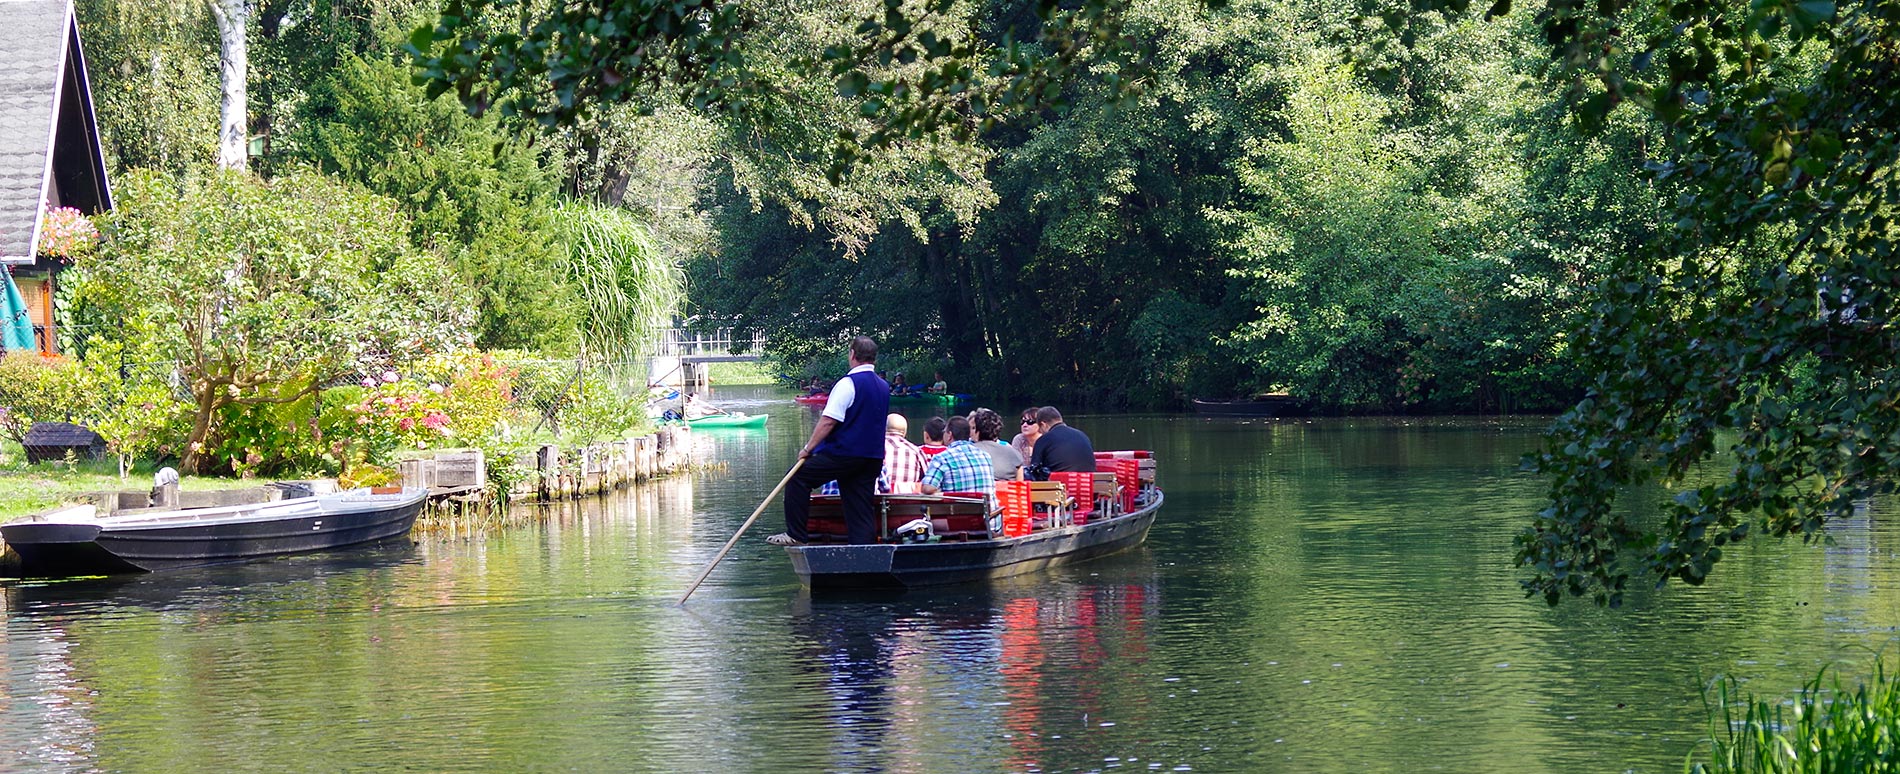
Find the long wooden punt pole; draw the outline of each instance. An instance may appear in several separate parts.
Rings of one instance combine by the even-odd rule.
[[[771,501],[776,498],[804,463],[806,458],[801,458],[792,467],[785,476],[760,504],[750,516],[727,542],[721,550],[704,569],[679,600],[679,605],[684,605],[688,598],[703,582],[756,520]]]

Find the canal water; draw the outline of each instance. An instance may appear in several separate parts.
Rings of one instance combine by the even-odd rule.
[[[1829,663],[1858,678],[1900,624],[1900,533],[1880,512],[1838,527],[1829,546],[1760,541],[1728,555],[1709,586],[1636,594],[1620,612],[1525,600],[1510,562],[1513,536],[1537,505],[1540,483],[1516,471],[1541,426],[1536,421],[1465,419],[1220,420],[1160,415],[1072,416],[1100,448],[1153,448],[1169,500],[1147,544],[1137,551],[992,586],[866,598],[812,598],[801,591],[782,552],[761,542],[779,527],[776,505],[684,608],[676,598],[789,465],[814,417],[775,390],[722,390],[731,406],[773,414],[769,431],[704,432],[697,441],[726,466],[607,498],[552,507],[545,521],[476,538],[421,536],[415,544],[117,580],[0,586],[0,771],[1120,771],[1475,772],[1678,771],[1705,729],[1701,690],[1713,676],[1737,676],[1750,690],[1780,696]]]

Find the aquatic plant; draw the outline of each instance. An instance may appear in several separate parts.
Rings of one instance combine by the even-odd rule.
[[[1823,668],[1789,701],[1740,696],[1739,684],[1732,678],[1723,678],[1714,687],[1715,697],[1703,697],[1709,713],[1710,743],[1707,762],[1688,760],[1684,770],[1693,774],[1799,774],[1900,772],[1900,680],[1886,673],[1883,659],[1876,659],[1872,679],[1847,691],[1838,676]]]

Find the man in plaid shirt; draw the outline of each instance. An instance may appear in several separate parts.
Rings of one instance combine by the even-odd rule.
[[[931,458],[926,464],[921,483],[921,491],[926,494],[936,494],[942,492],[979,492],[987,496],[994,495],[993,464],[990,455],[971,442],[971,426],[967,417],[955,416],[948,420],[949,431],[952,441],[947,450]]]
[[[887,425],[884,440],[885,455],[882,469],[876,483],[876,492],[882,494],[916,494],[924,468],[924,461],[918,447],[907,440],[908,420],[900,414],[892,413],[887,416]],[[837,495],[838,491],[836,481],[823,484],[815,494],[822,495]]]

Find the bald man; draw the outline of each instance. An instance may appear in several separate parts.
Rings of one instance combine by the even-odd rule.
[[[882,471],[889,492],[897,494],[913,494],[918,492],[924,466],[924,460],[919,447],[907,439],[908,424],[906,418],[900,414],[890,413],[887,417],[884,440],[885,454]]]

